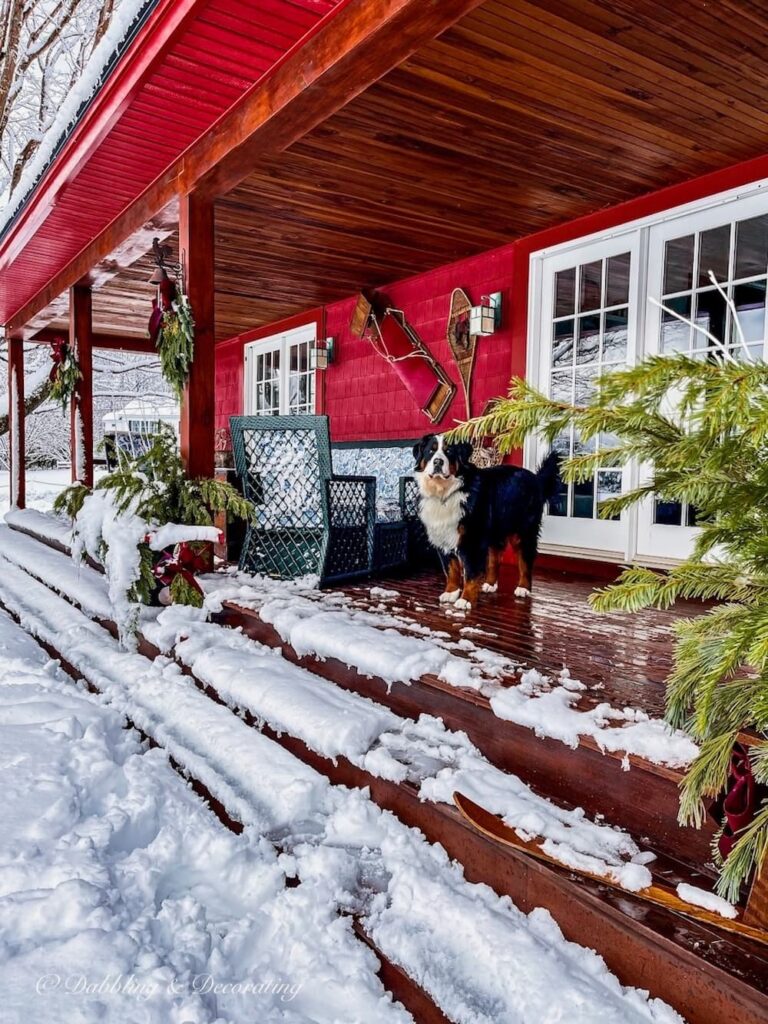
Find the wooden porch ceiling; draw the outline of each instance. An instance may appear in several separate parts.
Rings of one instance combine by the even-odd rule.
[[[489,0],[284,152],[264,160],[242,184],[216,202],[218,340],[338,298],[464,257],[639,195],[765,153],[768,148],[768,69],[764,61],[768,3],[696,0],[684,5],[641,0]],[[135,333],[136,316],[145,321],[149,295],[144,276],[129,273],[111,280],[94,304],[97,329]]]

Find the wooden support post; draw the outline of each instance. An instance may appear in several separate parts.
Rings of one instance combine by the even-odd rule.
[[[24,344],[21,336],[11,336],[8,340],[8,408],[10,488],[10,507],[24,508],[26,497],[25,414],[24,371]]]
[[[88,487],[93,487],[93,422],[92,297],[90,286],[75,285],[70,290],[70,314],[69,335],[82,375],[71,404],[71,479],[80,481]]]
[[[194,357],[188,382],[181,402],[180,446],[187,473],[191,477],[212,476],[214,469],[215,405],[214,304],[214,219],[213,202],[193,193],[180,197],[179,226],[179,252],[184,268],[185,284],[195,323]]]

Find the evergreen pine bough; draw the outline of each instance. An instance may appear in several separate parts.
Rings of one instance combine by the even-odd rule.
[[[613,438],[610,448],[571,457],[562,464],[563,479],[576,482],[590,479],[597,467],[622,465],[631,459],[649,467],[649,478],[639,486],[600,504],[600,516],[613,517],[641,501],[663,500],[688,503],[696,507],[700,531],[692,556],[668,573],[637,566],[625,569],[614,584],[591,595],[596,611],[633,611],[648,607],[667,608],[678,598],[714,599],[720,603],[701,616],[681,621],[676,627],[674,668],[667,682],[666,717],[671,726],[686,728],[702,747],[681,785],[680,822],[701,825],[705,813],[704,798],[716,796],[726,785],[732,748],[743,730],[756,734],[748,753],[757,782],[768,783],[768,366],[763,362],[743,363],[716,351],[703,360],[680,355],[651,357],[635,367],[610,372],[598,380],[593,398],[583,407],[552,401],[521,379],[513,380],[508,398],[498,400],[487,415],[469,421],[453,433],[466,438],[494,436],[503,454],[520,447],[528,434],[536,430],[551,445],[573,425],[583,442],[606,434]],[[762,805],[721,868],[718,891],[733,902],[754,866],[764,864],[768,850],[768,804]]]

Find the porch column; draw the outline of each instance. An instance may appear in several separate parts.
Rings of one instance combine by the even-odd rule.
[[[69,339],[75,353],[82,375],[71,403],[71,422],[70,433],[71,455],[71,478],[73,482],[78,480],[89,487],[93,487],[93,400],[92,381],[93,375],[92,344],[93,340],[92,323],[92,296],[90,286],[76,285],[70,289],[70,308]]]
[[[24,359],[23,338],[11,335],[8,339],[8,422],[9,444],[10,506],[24,509],[26,497],[25,416],[24,369]]]
[[[180,450],[189,477],[213,476],[214,469],[215,401],[214,308],[214,213],[212,200],[203,198],[194,193],[180,197],[179,228],[179,252],[183,263],[186,289],[190,302],[195,325],[194,356],[189,377],[181,403]]]

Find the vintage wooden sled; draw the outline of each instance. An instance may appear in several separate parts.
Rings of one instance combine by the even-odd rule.
[[[459,792],[453,794],[454,802],[462,815],[476,830],[496,841],[559,869],[593,880],[634,897],[667,909],[684,916],[742,936],[768,946],[768,929],[745,923],[746,912],[739,910],[736,918],[730,919],[682,900],[673,888],[657,881],[647,888],[636,892],[627,891],[615,881],[597,874],[564,865],[543,851],[537,840],[524,840],[498,817]]]

